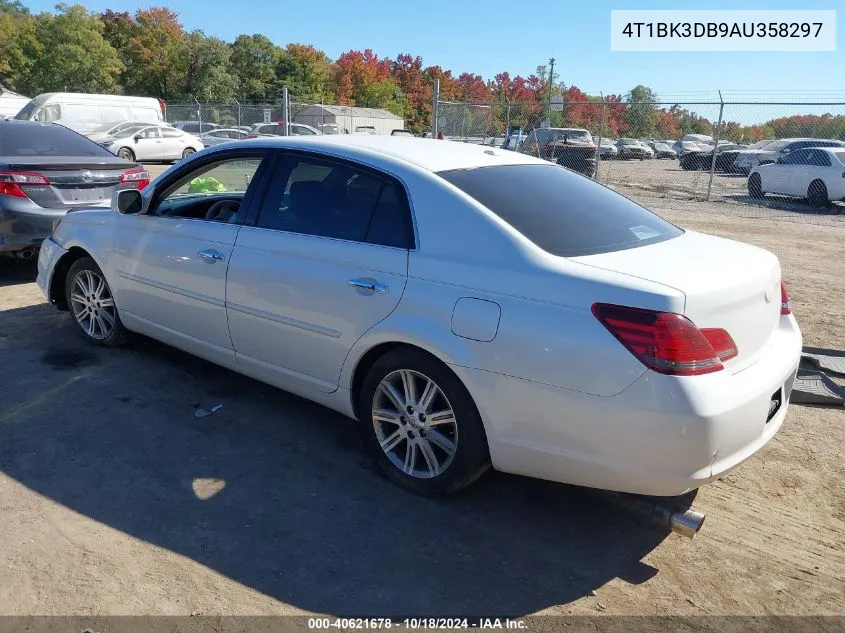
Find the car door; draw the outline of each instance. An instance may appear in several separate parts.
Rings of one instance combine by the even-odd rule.
[[[781,156],[773,163],[763,166],[759,169],[763,190],[769,193],[792,195],[792,181],[796,179],[795,169],[800,166],[799,163],[805,150],[799,150]]]
[[[178,130],[171,128],[161,128],[160,132],[162,137],[161,147],[162,153],[162,159],[174,159],[181,158],[185,145],[185,135]]]
[[[307,153],[289,152],[278,164],[257,218],[249,220],[239,232],[228,271],[227,302],[229,328],[241,371],[301,395],[336,390],[344,359],[356,341],[367,331],[394,311],[403,293],[407,277],[408,252],[413,243],[408,199],[404,187],[393,177],[356,164]]]
[[[147,160],[159,160],[163,158],[162,151],[162,141],[160,129],[156,127],[148,127],[138,132],[134,135],[132,148],[136,159],[140,161]]]
[[[171,171],[155,184],[154,190],[144,195],[144,210],[140,214],[118,216],[115,222],[108,265],[112,268],[113,287],[120,312],[129,327],[224,365],[234,360],[225,307],[226,272],[239,228],[255,196],[256,188],[266,170],[265,151],[246,147],[245,151],[219,152]],[[209,220],[204,218],[213,204],[224,200],[239,201],[240,208],[235,216]]]
[[[802,182],[796,184],[797,188],[801,188],[801,192],[795,195],[808,196],[810,185],[814,180],[822,180],[830,192],[830,185],[826,182],[830,180],[830,169],[832,165],[829,154],[821,149],[810,149],[806,168],[806,172]]]

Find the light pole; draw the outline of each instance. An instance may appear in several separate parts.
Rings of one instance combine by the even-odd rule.
[[[553,56],[549,61],[550,67],[550,75],[548,93],[548,117],[549,125],[551,128],[551,112],[552,114],[551,103],[553,86],[554,74],[554,65],[556,60]]]

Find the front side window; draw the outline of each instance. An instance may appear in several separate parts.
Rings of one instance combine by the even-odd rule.
[[[146,128],[138,134],[141,138],[146,139],[156,139],[161,138],[161,131],[157,128]]]
[[[543,250],[557,256],[572,257],[617,251],[661,242],[681,235],[683,231],[632,201],[608,188],[557,165],[509,165],[442,171],[438,175],[479,202]]]
[[[281,169],[281,178],[273,179],[277,184],[268,193],[257,223],[258,227],[311,235],[404,248],[410,248],[410,212],[404,188],[391,178],[350,164],[307,157],[291,157]]]
[[[155,197],[150,213],[157,216],[202,219],[224,222],[233,221],[263,159],[262,155],[248,156],[236,156],[201,165],[178,177],[176,181],[166,184],[164,189]]]
[[[50,104],[39,110],[36,116],[36,119],[41,122],[51,122],[59,120],[61,117],[61,110],[59,104]]]

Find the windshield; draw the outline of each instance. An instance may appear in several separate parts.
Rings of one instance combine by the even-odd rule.
[[[635,139],[622,138],[619,142],[623,144],[624,145],[638,145],[639,143],[640,142]]]
[[[780,140],[778,141],[774,141],[764,148],[768,151],[778,151],[787,145],[792,141],[784,140]]]
[[[551,134],[550,142],[567,141],[577,141],[581,142],[592,143],[592,138],[589,132],[585,130],[583,130],[551,129],[553,130],[549,130]]]
[[[47,157],[68,156],[107,157],[114,158],[112,154],[94,142],[60,125],[18,124],[0,124],[0,157],[49,156]]]
[[[31,119],[35,109],[37,105],[37,101],[34,99],[32,99],[20,110],[14,118],[22,120],[27,120]]]
[[[558,256],[571,257],[596,254],[638,247],[670,239],[680,235],[683,231],[625,197],[591,180],[557,165],[543,164],[497,166],[444,171],[437,174],[486,207],[543,250]]]

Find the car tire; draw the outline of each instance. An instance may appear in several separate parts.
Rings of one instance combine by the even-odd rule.
[[[118,347],[125,343],[128,333],[122,323],[109,285],[97,264],[89,257],[83,257],[72,263],[65,280],[65,298],[72,319],[85,339],[92,343],[108,347]]]
[[[758,199],[762,199],[765,194],[762,189],[762,184],[760,174],[754,173],[749,176],[747,187],[750,198]]]
[[[358,395],[358,410],[367,449],[388,479],[410,491],[423,496],[434,497],[455,493],[478,479],[490,466],[488,445],[481,417],[468,391],[454,373],[443,363],[421,350],[400,348],[388,352],[375,362],[364,379]]]
[[[182,159],[184,159],[190,156],[195,153],[197,152],[194,148],[188,147],[182,153]]]
[[[824,182],[818,179],[811,182],[808,188],[807,195],[810,205],[818,209],[821,209],[828,206],[830,203],[826,186]]]
[[[124,160],[134,162],[135,160],[135,154],[131,149],[127,147],[123,147],[118,150],[117,155],[120,158]]]

